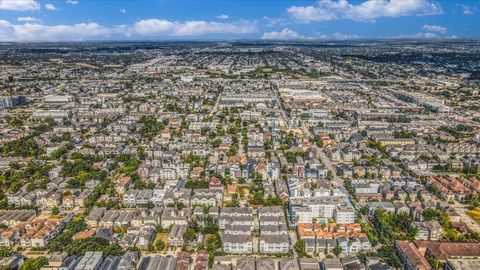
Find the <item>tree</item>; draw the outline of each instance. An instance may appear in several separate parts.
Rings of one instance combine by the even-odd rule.
[[[20,270],[37,270],[42,269],[40,268],[48,263],[48,259],[45,257],[38,257],[36,258],[30,258],[26,260],[25,260],[24,264],[20,267]]]
[[[59,213],[59,208],[56,206],[51,209],[51,214],[54,215],[58,215]]]
[[[306,256],[305,247],[304,241],[301,239],[297,239],[296,243],[295,243],[294,247],[299,256],[300,257],[304,257]]]
[[[187,229],[184,235],[183,234],[183,239],[186,243],[190,243],[191,242],[197,237],[197,234],[195,230],[190,228],[187,228]]]
[[[158,251],[163,251],[161,250],[165,249],[166,245],[162,240],[158,240],[157,242],[156,240],[155,247]]]
[[[122,248],[117,244],[110,244],[109,241],[103,238],[95,237],[90,238],[82,239],[72,241],[65,247],[64,251],[70,254],[73,254],[79,256],[84,255],[86,251],[102,251],[106,257],[107,256],[112,255],[117,256],[123,253]]]
[[[337,257],[341,254],[343,250],[342,247],[337,245],[333,250],[333,252]]]
[[[329,169],[327,172],[326,179],[330,181],[333,180],[333,174]]]
[[[11,255],[12,251],[9,247],[1,247],[0,250],[0,257],[9,257]]]
[[[210,254],[214,254],[216,251],[222,247],[222,244],[220,236],[218,233],[214,233],[216,234],[212,234],[207,237],[206,245],[206,249]]]

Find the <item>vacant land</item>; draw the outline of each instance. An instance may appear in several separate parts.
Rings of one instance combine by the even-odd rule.
[[[471,217],[480,225],[480,210],[478,209],[473,209],[475,210],[471,210],[467,211],[467,214]]]

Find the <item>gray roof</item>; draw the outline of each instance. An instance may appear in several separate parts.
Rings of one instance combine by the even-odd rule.
[[[274,260],[272,258],[264,257],[257,257],[256,260],[256,270],[276,270],[276,268]]]
[[[279,270],[300,270],[300,267],[297,258],[284,258],[279,261]]]
[[[242,257],[236,261],[236,269],[239,270],[255,270],[255,259],[252,257]]]

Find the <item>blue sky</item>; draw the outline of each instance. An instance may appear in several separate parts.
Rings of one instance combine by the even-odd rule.
[[[0,0],[0,41],[51,41],[84,40],[194,40],[213,39],[224,40],[247,39],[322,39],[331,40],[365,38],[480,38],[480,0],[319,0],[315,1],[261,0],[219,0],[213,1],[194,0],[60,0]]]

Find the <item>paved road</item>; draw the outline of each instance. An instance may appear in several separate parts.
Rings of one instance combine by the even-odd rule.
[[[333,176],[333,181],[334,185],[347,194],[348,196],[349,201],[353,208],[358,212],[359,210],[357,207],[353,198],[345,187],[344,182],[340,177],[336,175],[336,169],[335,167],[332,163],[330,159],[321,148],[319,148],[314,142],[314,146],[322,163],[324,164],[326,168],[332,172]],[[304,132],[309,138],[313,139],[314,137],[313,135],[303,122],[302,123],[302,128]],[[362,218],[363,222],[367,223],[368,222],[365,216],[362,215]]]
[[[271,86],[271,88],[275,95],[279,109],[280,114],[281,112],[282,117],[284,120],[288,128],[289,125],[288,120],[288,118],[281,104],[279,95],[278,90],[275,84],[272,83]]]
[[[467,214],[467,210],[468,210],[467,206],[455,201],[455,204],[451,206],[456,209],[458,213],[461,217],[461,221],[462,221],[468,225],[473,231],[478,232],[480,233],[480,225]]]
[[[291,244],[292,249],[293,247],[293,252],[294,258],[298,258],[298,254],[296,250],[295,249],[295,245],[297,240],[297,236],[295,232],[289,231],[288,232]]]
[[[209,117],[211,117],[215,114],[218,109],[219,103],[221,99],[221,96],[223,92],[222,90],[218,95],[218,96],[215,102],[214,106],[209,114]]]
[[[331,171],[333,175],[333,180],[336,185],[338,187],[343,189],[344,187],[342,179],[340,179],[340,177],[336,175],[336,169],[334,165],[333,165],[331,161],[321,148],[319,148],[314,142],[314,148],[315,148],[318,155],[318,156],[327,169]],[[306,127],[306,126],[302,121],[302,128],[304,132],[308,137],[312,139],[313,142],[314,138],[314,137],[310,130]]]

